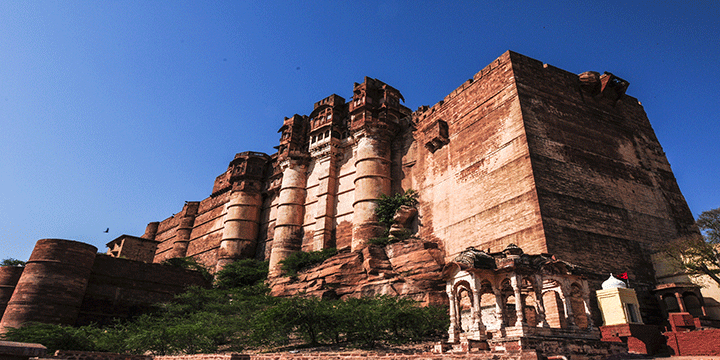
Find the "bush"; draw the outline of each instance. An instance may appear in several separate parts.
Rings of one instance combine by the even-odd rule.
[[[389,196],[382,194],[378,200],[376,200],[377,206],[375,212],[378,217],[378,221],[383,224],[388,228],[394,223],[393,219],[398,209],[402,206],[414,206],[418,204],[418,193],[411,189],[409,189],[403,193],[399,193]]]
[[[241,288],[249,286],[253,286],[267,278],[269,265],[269,261],[259,261],[252,259],[244,259],[229,264],[215,274],[215,287],[221,289],[226,289]]]
[[[299,271],[320,263],[337,254],[337,249],[333,248],[323,249],[323,250],[307,252],[297,252],[290,255],[284,260],[280,261],[281,269],[285,272],[285,276],[295,277]]]
[[[38,343],[44,345],[49,353],[60,350],[94,351],[98,350],[94,343],[89,339],[88,333],[92,331],[93,327],[87,327],[75,328],[71,326],[39,323],[29,323],[20,328],[10,328],[1,336],[2,340],[19,342]]]

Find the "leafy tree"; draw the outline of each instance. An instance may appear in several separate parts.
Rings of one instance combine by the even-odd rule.
[[[0,263],[0,266],[16,266],[23,267],[25,266],[25,262],[24,261],[12,258],[5,258],[7,259],[3,259]]]
[[[692,273],[707,275],[720,286],[720,208],[716,208],[701,213],[698,217],[696,223],[701,232],[701,236],[689,235],[680,238],[665,248],[665,255],[675,267]]]

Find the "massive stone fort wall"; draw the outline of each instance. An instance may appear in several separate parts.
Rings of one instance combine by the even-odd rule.
[[[629,83],[611,74],[585,73],[576,75],[508,51],[435,105],[412,112],[400,104],[403,96],[395,89],[371,77],[353,87],[353,95],[348,101],[334,94],[316,103],[310,116],[295,115],[283,121],[277,154],[269,155],[248,152],[238,154],[225,173],[216,178],[212,195],[203,201],[187,203],[180,213],[159,223],[155,240],[159,242],[154,261],[180,256],[192,256],[212,268],[226,260],[247,257],[270,259],[274,266],[289,253],[335,247],[355,251],[364,247],[368,238],[380,235],[373,211],[377,196],[414,188],[420,195],[419,214],[416,228],[420,238],[437,243],[447,261],[469,246],[498,251],[513,242],[529,253],[552,253],[575,264],[584,264],[606,272],[628,270],[642,281],[652,281],[652,269],[647,252],[653,246],[689,230],[694,221],[640,102],[624,93]]]
[[[605,279],[608,272],[629,272],[632,283],[649,288],[655,280],[650,254],[654,247],[692,230],[694,221],[675,180],[668,162],[639,101],[625,93],[629,83],[609,73],[584,72],[578,76],[508,50],[434,106],[422,106],[414,112],[402,105],[403,97],[398,90],[378,80],[366,77],[362,83],[355,83],[348,99],[333,94],[315,103],[309,115],[297,115],[284,119],[279,130],[280,140],[274,155],[246,151],[236,155],[225,172],[216,178],[208,199],[186,202],[181,211],[164,221],[150,223],[142,237],[123,235],[109,244],[109,255],[156,263],[175,257],[191,257],[214,270],[242,257],[270,260],[272,291],[279,295],[302,291],[322,296],[352,296],[383,293],[411,296],[427,302],[442,301],[442,282],[439,275],[442,266],[470,246],[496,253],[514,243],[530,254],[552,253]],[[374,213],[379,195],[401,192],[411,188],[419,193],[418,215],[411,226],[418,239],[382,247],[368,246],[368,239],[385,235]],[[325,249],[333,246],[341,251],[318,270],[292,281],[280,276],[279,262],[293,252]]]

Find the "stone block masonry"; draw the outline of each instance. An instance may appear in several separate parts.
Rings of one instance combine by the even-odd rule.
[[[309,116],[296,114],[278,121],[280,138],[274,154],[239,152],[215,180],[208,198],[198,201],[189,201],[173,216],[151,224],[139,244],[156,247],[152,262],[187,255],[215,272],[236,259],[252,258],[270,261],[270,284],[274,294],[289,295],[301,293],[341,297],[383,294],[408,296],[429,303],[446,303],[439,269],[470,246],[493,254],[514,243],[529,254],[551,254],[585,269],[590,288],[596,289],[607,274],[628,272],[630,282],[636,286],[643,320],[660,322],[656,301],[645,289],[652,289],[655,279],[650,253],[657,247],[684,234],[695,232],[693,218],[639,100],[625,94],[630,83],[610,73],[587,72],[574,74],[508,50],[433,106],[422,106],[413,112],[402,104],[405,100],[399,90],[372,77],[354,84],[348,98],[332,94],[308,107]],[[385,231],[374,214],[375,200],[383,194],[390,195],[412,189],[418,192],[418,215],[409,226],[415,240],[367,250],[369,239],[383,236]],[[325,249],[336,246],[340,253],[316,269],[322,276],[304,273],[295,281],[282,277],[280,262],[294,252]],[[595,323],[600,321],[595,299],[590,299]]]

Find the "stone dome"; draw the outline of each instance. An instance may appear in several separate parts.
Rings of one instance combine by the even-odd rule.
[[[609,278],[603,282],[601,286],[603,290],[617,288],[627,288],[627,285],[621,280],[616,278],[611,274]]]

